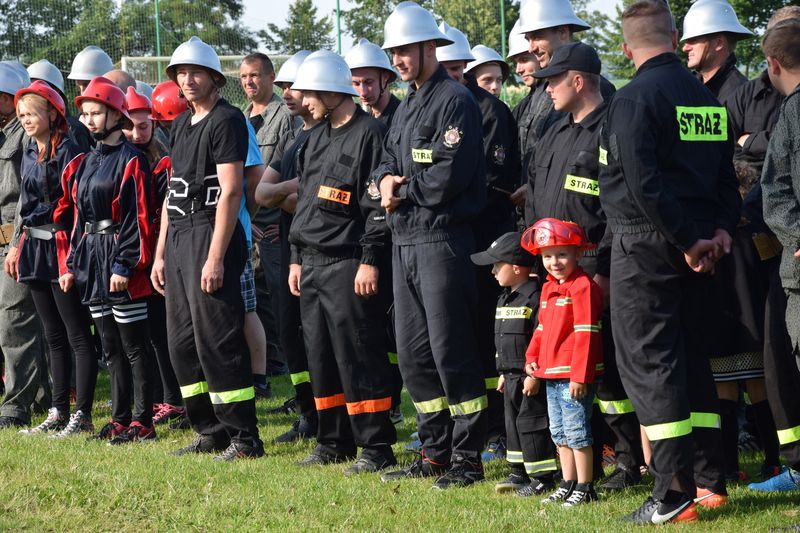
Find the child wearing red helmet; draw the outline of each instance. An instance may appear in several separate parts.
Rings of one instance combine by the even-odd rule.
[[[602,357],[601,316],[603,308],[602,290],[578,265],[582,252],[593,247],[588,241],[582,229],[575,223],[546,218],[538,221],[523,233],[521,246],[535,255],[541,255],[548,276],[541,293],[538,326],[527,349],[525,371],[528,375],[523,385],[523,394],[537,394],[541,379],[545,379],[551,435],[559,453],[563,479],[559,488],[541,503],[563,502],[565,508],[595,501],[597,497],[593,487],[591,413],[596,386],[595,379],[603,370]]]

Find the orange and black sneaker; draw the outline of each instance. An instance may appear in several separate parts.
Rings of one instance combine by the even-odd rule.
[[[708,509],[718,508],[726,505],[729,500],[727,494],[716,493],[707,488],[701,487],[697,487],[697,494],[694,502],[698,505]]]
[[[657,500],[649,496],[637,510],[623,518],[624,521],[638,525],[656,524],[661,524],[669,522],[690,522],[698,520],[698,514],[696,506],[692,499],[683,493],[678,493],[674,491],[668,491],[667,496],[664,500]]]
[[[134,421],[121,433],[109,440],[107,444],[111,446],[156,439],[156,433],[153,425],[145,426],[138,422]]]

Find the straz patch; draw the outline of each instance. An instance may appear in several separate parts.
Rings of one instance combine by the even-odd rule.
[[[597,180],[567,174],[565,180],[564,189],[584,194],[595,196],[599,196],[599,185]]]
[[[367,193],[370,199],[375,200],[380,200],[381,196],[380,190],[379,190],[378,186],[374,180],[370,180],[369,184],[367,188]]]
[[[417,163],[432,163],[432,149],[418,149],[412,148],[412,160]]]
[[[598,155],[598,159],[600,164],[608,166],[608,151],[601,146],[599,148]]]
[[[502,307],[496,308],[496,319],[530,319],[532,315],[532,308],[525,306],[520,307]]]
[[[451,148],[457,146],[460,142],[464,133],[455,126],[449,126],[445,132],[443,138],[443,142],[446,147]]]
[[[726,141],[728,136],[727,111],[725,107],[711,106],[696,107],[676,106],[677,120],[679,128],[679,133],[681,141]]]
[[[494,161],[498,166],[502,166],[504,164],[506,157],[506,153],[505,148],[501,145],[495,145],[493,152],[493,157]]]
[[[320,186],[317,196],[319,198],[339,203],[345,205],[350,205],[351,193],[346,191],[327,186]]]

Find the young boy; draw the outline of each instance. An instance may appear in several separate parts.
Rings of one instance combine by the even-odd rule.
[[[530,277],[535,258],[521,247],[521,232],[509,232],[494,241],[486,251],[470,255],[474,264],[481,266],[493,265],[492,272],[498,283],[504,290],[498,298],[495,322],[496,369],[500,375],[497,390],[503,393],[507,444],[506,458],[510,466],[511,473],[506,480],[497,484],[495,488],[498,493],[516,492],[519,496],[528,496],[542,493],[553,488],[553,473],[556,469],[556,462],[548,428],[546,395],[544,389],[535,395],[523,395],[525,351],[536,325],[536,307],[539,291],[538,279]]]
[[[593,487],[591,412],[596,387],[594,378],[602,372],[602,343],[600,318],[603,310],[603,290],[577,265],[583,252],[592,247],[579,225],[546,217],[538,221],[523,233],[522,246],[534,255],[541,254],[544,267],[549,274],[540,297],[539,324],[527,349],[525,371],[528,375],[523,384],[523,393],[527,395],[539,393],[541,379],[545,380],[551,436],[558,449],[563,477],[560,487],[541,503],[563,502],[563,507],[571,507],[596,500],[597,496]]]

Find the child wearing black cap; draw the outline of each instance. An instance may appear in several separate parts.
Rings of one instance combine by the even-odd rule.
[[[511,471],[507,479],[497,484],[495,489],[499,493],[515,492],[521,496],[540,494],[553,488],[553,475],[556,468],[555,453],[548,427],[546,395],[543,387],[536,395],[527,396],[523,394],[525,351],[536,327],[539,292],[538,278],[531,276],[531,269],[536,259],[521,247],[521,233],[511,232],[501,236],[485,251],[471,255],[472,262],[480,266],[493,265],[492,273],[503,290],[498,299],[495,326],[496,366],[500,376],[497,390],[503,393],[507,442],[507,458]]]

